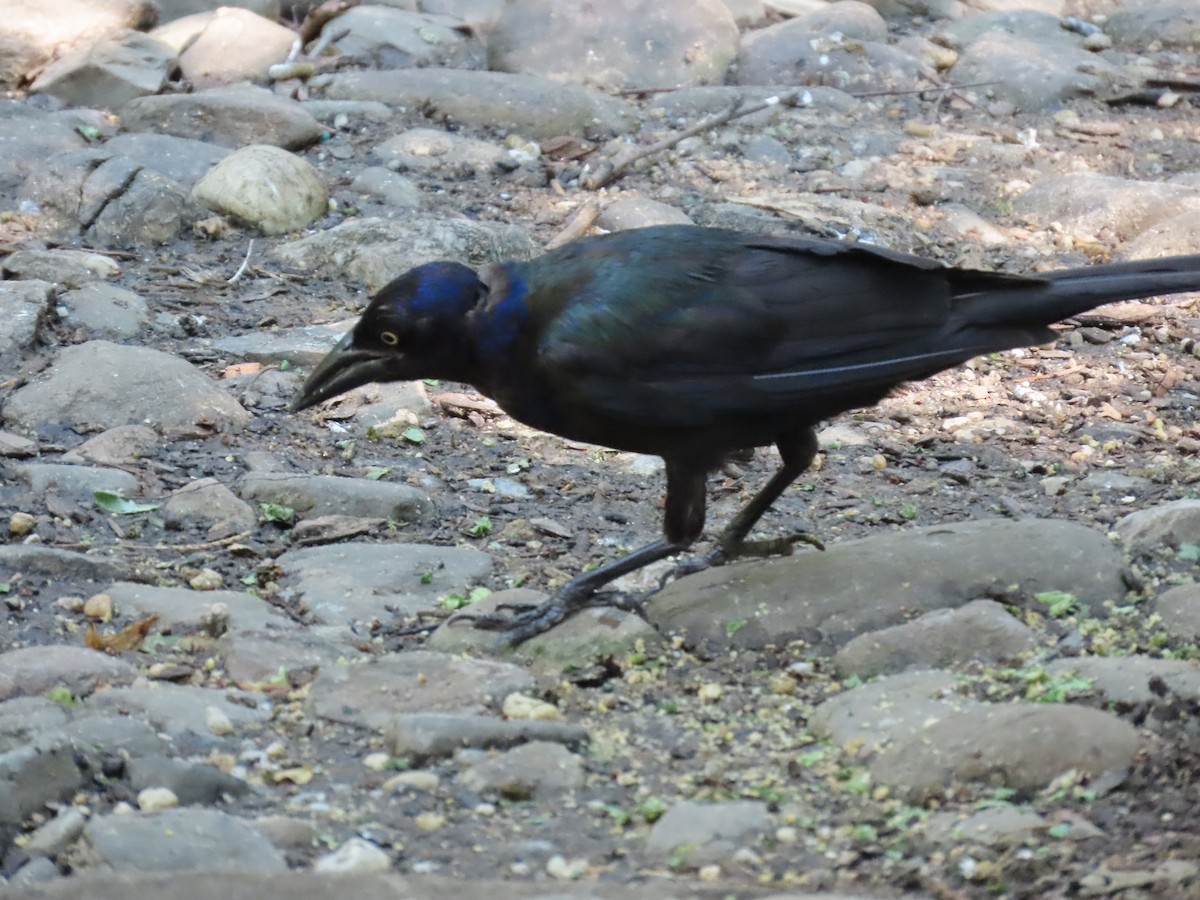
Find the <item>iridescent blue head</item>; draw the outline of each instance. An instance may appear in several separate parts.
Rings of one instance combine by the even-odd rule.
[[[466,317],[484,297],[486,289],[473,270],[453,262],[436,262],[416,267],[388,284],[377,293],[352,331],[345,336],[314,370],[291,408],[298,411],[367,383],[433,378],[469,380],[471,368],[470,347],[466,332]]]

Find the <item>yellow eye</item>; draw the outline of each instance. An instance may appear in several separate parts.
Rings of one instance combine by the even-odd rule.
[[[384,331],[379,334],[380,339],[385,345],[392,346],[396,346],[399,342],[399,337],[394,331]]]

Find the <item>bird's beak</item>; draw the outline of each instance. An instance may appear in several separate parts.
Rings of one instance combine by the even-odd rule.
[[[364,384],[393,380],[391,373],[393,362],[388,356],[376,351],[370,351],[354,348],[352,332],[346,334],[318,365],[308,378],[300,395],[290,404],[293,412],[305,409]]]

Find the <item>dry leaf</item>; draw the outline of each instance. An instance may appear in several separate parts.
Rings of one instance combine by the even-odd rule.
[[[117,633],[102,635],[96,631],[94,624],[90,623],[85,634],[85,646],[114,655],[137,649],[158,619],[156,614],[142,620],[132,623]]]
[[[258,374],[263,368],[263,364],[256,362],[245,362],[241,363],[232,364],[224,368],[221,373],[221,378],[232,378],[247,375]]]

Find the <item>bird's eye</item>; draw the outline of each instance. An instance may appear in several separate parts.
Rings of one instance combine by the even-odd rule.
[[[381,341],[388,346],[396,346],[399,342],[399,336],[394,331],[382,331],[379,336]]]

